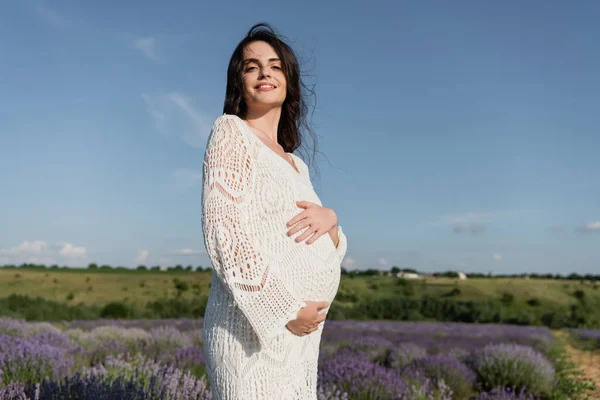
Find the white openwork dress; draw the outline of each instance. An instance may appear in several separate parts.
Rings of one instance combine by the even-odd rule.
[[[317,364],[323,321],[317,331],[305,336],[296,336],[285,327],[287,322],[294,319],[305,301],[333,301],[339,285],[342,261],[347,250],[347,239],[338,224],[339,241],[337,249],[327,232],[311,244],[294,240],[304,229],[288,237],[286,223],[305,209],[296,206],[296,201],[305,200],[322,205],[311,184],[307,165],[298,157],[291,154],[301,175],[285,160],[262,142],[238,116],[225,114],[217,119],[208,138],[204,159],[202,202],[202,220],[205,245],[213,267],[211,287],[203,325],[203,346],[213,398],[231,400],[317,399]]]

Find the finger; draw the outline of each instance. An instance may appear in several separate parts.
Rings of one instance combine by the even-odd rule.
[[[311,244],[315,242],[319,237],[323,235],[323,231],[322,233],[318,228],[314,233],[313,236],[308,239],[306,243],[309,244]]]
[[[327,314],[325,313],[321,313],[323,314],[319,314],[316,319],[317,324],[322,322],[326,320]]]
[[[327,301],[318,301],[320,302],[316,302],[317,308],[319,310],[326,308],[330,305],[329,304]]]
[[[303,208],[307,208],[314,204],[316,204],[309,201],[296,201],[296,204],[301,207]]]
[[[287,226],[290,227],[294,225],[298,222],[305,218],[304,212],[302,212],[293,217],[292,219],[288,221]]]
[[[298,223],[292,228],[288,231],[288,235],[290,236],[299,231],[308,227],[311,224],[307,221],[303,221],[305,222],[300,222]]]
[[[314,233],[311,227],[309,227],[300,235],[294,240],[299,243],[303,241],[308,238]]]

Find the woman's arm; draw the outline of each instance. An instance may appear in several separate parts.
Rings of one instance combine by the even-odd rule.
[[[204,158],[204,167],[202,201],[202,219],[205,244],[215,272],[232,294],[236,303],[251,324],[262,345],[266,345],[272,338],[283,332],[288,321],[296,319],[298,311],[307,304],[293,296],[278,275],[279,267],[272,261],[266,263],[248,235],[248,213],[256,169],[256,162],[249,143],[235,117],[224,114],[215,122],[208,141]]]

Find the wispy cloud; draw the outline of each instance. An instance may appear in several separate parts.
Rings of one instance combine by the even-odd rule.
[[[87,256],[87,248],[80,246],[76,246],[70,243],[62,242],[51,244],[41,240],[33,241],[24,240],[20,245],[8,248],[0,249],[0,258],[4,264],[13,263],[13,264],[28,263],[37,263],[50,264],[74,261],[82,262]]]
[[[500,254],[494,254],[492,257],[494,261],[498,262],[502,260],[502,255]]]
[[[342,266],[346,268],[350,268],[355,267],[355,266],[357,262],[358,261],[353,258],[348,256],[344,258],[344,259],[342,262]]]
[[[380,258],[379,258],[377,262],[379,265],[386,266],[390,265],[389,261],[386,259],[382,257]]]
[[[144,249],[139,251],[135,261],[138,264],[143,264],[147,262],[148,261],[149,251],[150,250]]]
[[[162,60],[157,56],[156,45],[156,38],[151,36],[147,37],[143,37],[137,38],[132,39],[131,44],[132,46],[140,51],[149,59],[157,62]]]
[[[485,232],[485,223],[489,221],[495,214],[492,212],[484,213],[480,212],[470,212],[468,213],[447,215],[440,217],[437,223],[443,225],[447,225],[452,226],[452,231],[455,233],[460,233],[481,234]]]
[[[68,22],[67,18],[55,9],[50,7],[43,2],[36,2],[34,5],[34,10],[37,16],[44,21],[49,24],[59,28],[63,28],[67,26]]]
[[[179,92],[171,92],[171,93],[160,95],[152,95],[145,93],[141,95],[147,106],[149,112],[153,118],[158,131],[167,136],[176,135],[192,147],[201,148],[205,146],[212,124],[209,117],[194,106],[193,102],[190,98]]]
[[[457,214],[451,214],[443,215],[426,224],[434,226],[444,226],[450,228],[453,232],[458,234],[465,233],[473,235],[478,235],[483,234],[491,223],[496,223],[508,221],[519,221],[540,211],[533,209],[507,209],[485,212],[469,212]]]
[[[591,221],[575,229],[579,232],[587,234],[592,233],[596,233],[600,234],[600,221]]]
[[[181,248],[183,249],[178,249],[170,251],[169,254],[179,256],[190,256],[201,255],[206,254],[206,251],[187,248]]]

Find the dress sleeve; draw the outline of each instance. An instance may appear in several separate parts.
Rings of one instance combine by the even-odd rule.
[[[266,264],[250,235],[248,227],[252,222],[249,217],[250,200],[252,196],[256,170],[256,159],[249,141],[242,131],[235,116],[223,115],[217,119],[211,131],[205,151],[203,172],[202,209],[202,222],[205,245],[213,266],[213,270],[218,276],[252,326],[263,346],[267,345],[270,340],[282,333],[287,322],[296,318],[298,311],[307,304],[293,296],[278,275],[280,269],[271,261]]]

